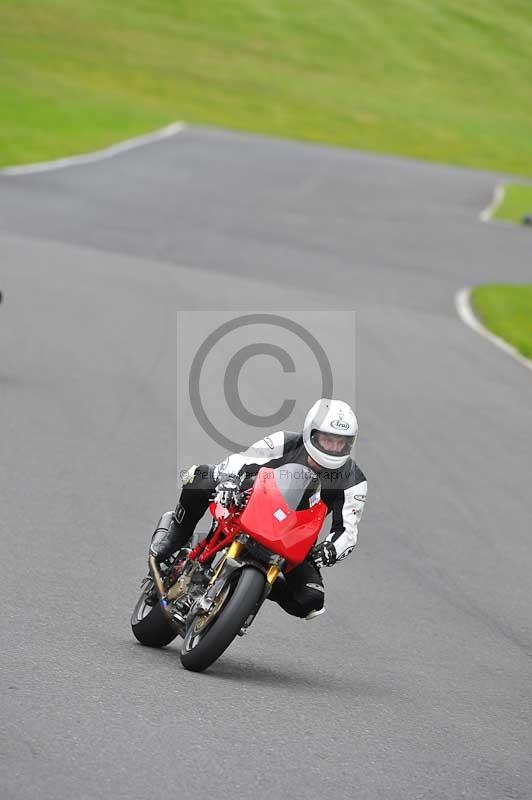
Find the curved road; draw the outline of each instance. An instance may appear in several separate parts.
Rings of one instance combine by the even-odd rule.
[[[189,796],[344,798],[403,800],[531,798],[532,792],[531,436],[532,384],[530,373],[463,325],[453,311],[454,291],[482,281],[531,281],[531,232],[477,222],[499,176],[440,166],[191,127],[178,136],[98,163],[35,175],[0,176],[0,264],[4,300],[0,314],[2,620],[2,796],[11,799]],[[176,645],[158,653],[138,646],[129,631],[129,616],[145,566],[148,536],[160,512],[175,502],[175,469],[220,456],[222,451],[176,409],[176,376],[211,315],[216,323],[220,311],[271,310],[305,319],[316,337],[329,340],[349,377],[354,375],[361,430],[357,457],[369,477],[370,493],[357,551],[326,576],[328,613],[311,623],[294,620],[269,603],[246,638],[238,640],[211,670],[199,676],[181,670]],[[303,410],[315,391],[307,373],[291,383]],[[175,314],[186,326],[185,356],[179,354]],[[247,399],[272,408],[250,378]],[[356,311],[356,351],[343,326]],[[211,403],[221,395],[213,382],[203,389]]]

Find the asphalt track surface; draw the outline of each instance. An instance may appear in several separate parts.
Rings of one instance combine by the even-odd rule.
[[[390,800],[532,798],[531,690],[532,616],[531,466],[532,382],[529,372],[460,323],[452,306],[455,290],[484,281],[531,281],[531,232],[478,222],[477,214],[489,201],[497,175],[202,129],[187,129],[177,137],[100,163],[43,174],[0,178],[0,264],[4,302],[0,308],[2,627],[2,798],[207,797],[389,798]],[[327,614],[308,624],[289,617],[268,603],[247,637],[239,640],[202,676],[181,669],[176,643],[162,652],[141,648],[130,635],[129,616],[144,571],[148,537],[160,512],[176,502],[176,468],[219,458],[221,450],[176,409],[176,378],[181,379],[175,314],[189,311],[185,351],[194,352],[207,311],[270,310],[290,317],[298,308],[316,337],[336,341],[335,354],[355,381],[361,431],[357,456],[369,479],[369,497],[358,548],[347,561],[326,572]],[[261,366],[248,364],[246,402],[274,410],[280,403],[259,393]],[[299,413],[316,393],[315,375],[297,377]],[[356,357],[344,327],[352,309],[356,310]],[[208,382],[204,393],[217,406],[222,389]],[[244,427],[226,415],[235,435]],[[348,385],[338,374],[338,393]]]

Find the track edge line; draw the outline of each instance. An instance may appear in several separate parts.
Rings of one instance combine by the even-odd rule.
[[[504,199],[506,191],[506,185],[500,183],[495,186],[492,199],[489,205],[480,212],[479,217],[480,221],[487,223],[492,221],[492,218],[502,203]]]
[[[528,369],[532,371],[532,361],[521,354],[511,345],[485,328],[474,313],[470,300],[471,291],[471,287],[464,287],[457,292],[454,299],[456,311],[462,322],[484,338],[489,341]]]
[[[174,122],[164,127],[143,135],[120,141],[102,149],[83,154],[30,164],[0,168],[0,175],[17,176],[17,175],[34,174],[66,168],[72,166],[79,166],[104,160],[132,149],[153,143],[176,135],[184,130],[186,126],[183,122]]]

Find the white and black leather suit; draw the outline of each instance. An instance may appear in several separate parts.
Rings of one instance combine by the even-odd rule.
[[[182,492],[167,534],[158,541],[152,543],[152,549],[161,560],[169,556],[173,551],[188,544],[197,524],[206,511],[218,483],[229,475],[254,476],[262,466],[273,468],[294,462],[308,466],[308,454],[304,446],[302,434],[280,431],[264,438],[244,452],[231,455],[218,465],[202,465],[191,467],[184,479]],[[330,531],[325,540],[334,543],[337,562],[351,553],[357,541],[358,525],[363,511],[367,489],[366,476],[350,457],[340,470],[313,469],[319,474],[321,485],[321,497],[332,517]],[[307,560],[286,575],[286,582],[277,581],[270,595],[287,613],[304,618],[311,612],[323,608],[324,602],[323,580],[319,571],[311,560]]]

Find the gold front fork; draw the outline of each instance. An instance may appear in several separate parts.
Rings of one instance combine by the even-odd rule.
[[[210,585],[214,584],[220,573],[228,557],[229,558],[238,558],[244,547],[243,543],[235,540],[231,544],[224,558],[221,559],[219,564],[216,569],[214,574],[209,582],[209,586]]]
[[[231,543],[227,553],[226,558],[238,558],[244,547],[244,544],[241,542],[236,540]]]
[[[244,543],[235,540],[230,545],[225,557],[222,559],[209,583],[210,586],[216,581],[225,563],[228,558],[238,558],[238,557],[244,548]],[[266,579],[270,586],[273,586],[281,571],[280,567],[276,565],[271,565],[268,569],[266,575]]]
[[[273,585],[277,578],[281,570],[278,566],[272,564],[269,568],[266,574],[266,579],[269,584]]]

